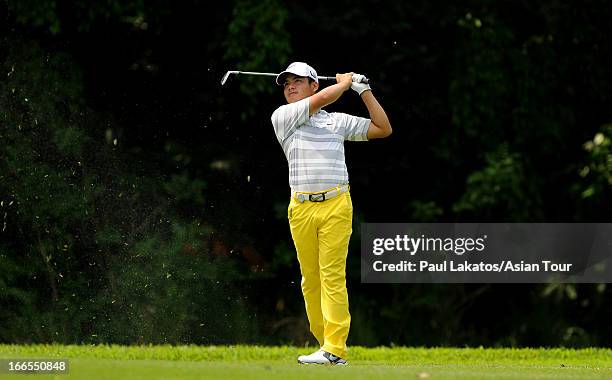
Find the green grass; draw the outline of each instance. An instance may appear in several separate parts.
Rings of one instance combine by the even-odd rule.
[[[59,379],[227,379],[335,379],[385,379],[528,379],[612,379],[612,349],[495,349],[473,348],[427,348],[385,347],[373,348],[351,347],[348,367],[309,366],[297,365],[296,358],[299,354],[310,353],[313,348],[243,346],[131,346],[99,345],[94,346],[56,345],[0,345],[0,359],[15,358],[67,358],[71,364],[69,374],[37,375],[36,379],[54,378]],[[23,378],[24,375],[5,375],[0,378]]]

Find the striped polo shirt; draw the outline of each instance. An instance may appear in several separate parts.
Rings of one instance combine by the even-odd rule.
[[[349,183],[348,173],[345,161],[344,146],[344,140],[357,141],[367,141],[367,135],[370,119],[350,115],[343,113],[328,113],[322,109],[309,117],[309,99],[305,98],[297,102],[284,105],[275,110],[271,118],[275,133],[288,161],[289,169],[289,184],[292,192],[316,192]]]

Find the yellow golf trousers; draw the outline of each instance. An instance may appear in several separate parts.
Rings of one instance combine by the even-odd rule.
[[[307,201],[301,203],[292,197],[288,209],[288,217],[292,236],[296,249],[302,277],[301,286],[311,331],[319,343],[322,349],[342,358],[347,358],[346,341],[348,337],[351,318],[349,311],[348,296],[346,285],[346,264],[349,240],[352,232],[352,218],[353,210],[350,193],[346,192],[320,203]]]

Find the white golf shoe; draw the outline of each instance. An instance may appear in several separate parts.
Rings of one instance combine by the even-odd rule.
[[[298,357],[298,363],[303,364],[310,364],[333,365],[348,365],[347,361],[341,358],[321,349],[309,355],[303,355]]]

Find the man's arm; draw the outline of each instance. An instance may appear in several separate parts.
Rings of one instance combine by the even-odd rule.
[[[329,86],[309,97],[309,116],[317,112],[322,108],[334,102],[346,91],[351,87],[352,81],[352,73],[347,73],[345,74],[336,74],[337,83],[331,86]]]
[[[285,104],[274,111],[271,117],[271,121],[278,139],[281,143],[287,138],[292,135],[299,126],[300,125],[308,121],[308,116],[309,103],[308,99],[304,99],[290,104]]]
[[[360,95],[368,110],[371,122],[367,134],[368,140],[372,139],[388,137],[392,132],[392,129],[388,118],[385,111],[374,96],[371,90],[369,91],[365,91]]]
[[[368,128],[367,135],[367,140],[387,137],[393,132],[388,118],[384,110],[372,93],[370,86],[366,83],[361,83],[361,79],[366,78],[360,74],[354,74],[356,81],[351,84],[351,87],[356,93],[360,95],[368,110],[371,122]]]

